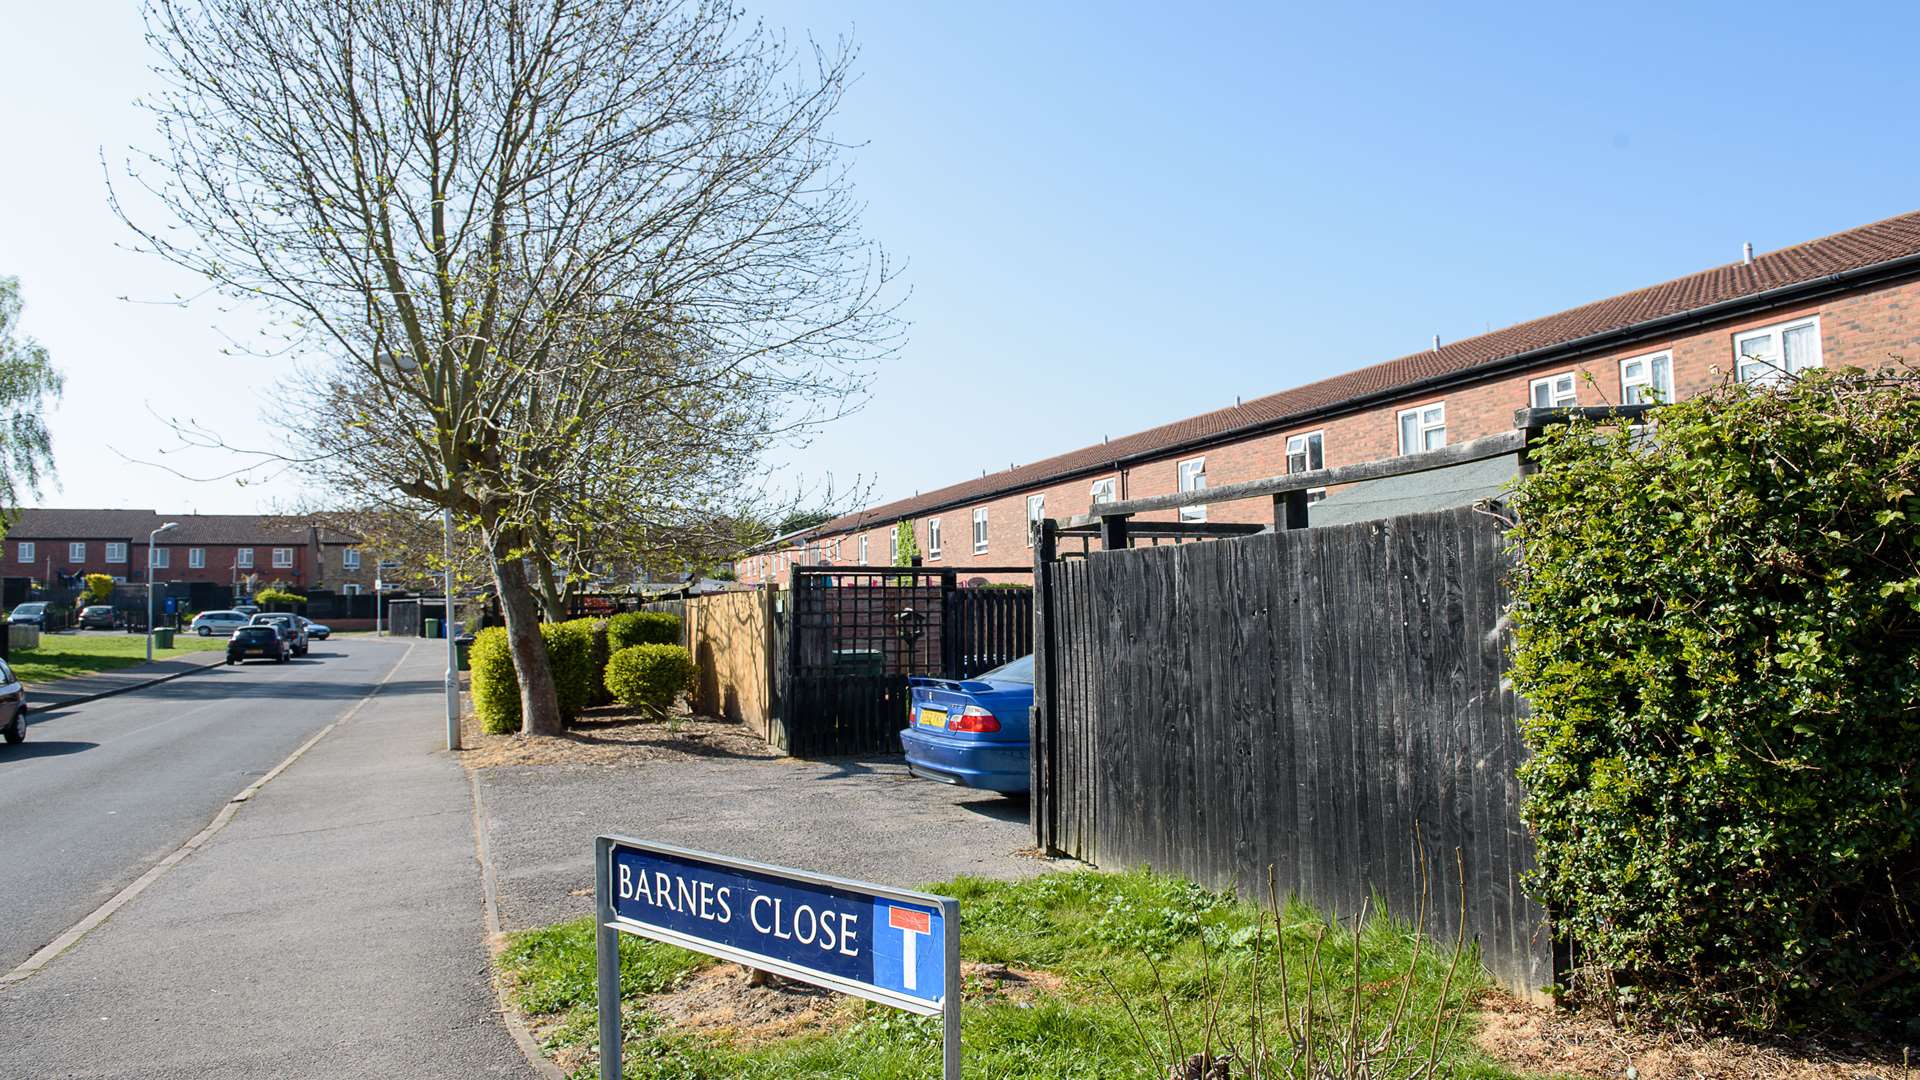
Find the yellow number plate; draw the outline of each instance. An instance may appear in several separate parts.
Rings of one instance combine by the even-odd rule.
[[[931,707],[922,707],[917,714],[917,723],[922,726],[945,729],[948,722],[948,713],[946,709]]]

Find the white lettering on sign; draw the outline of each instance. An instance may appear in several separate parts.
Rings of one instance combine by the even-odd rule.
[[[715,886],[709,881],[691,882],[685,879],[657,872],[651,878],[644,870],[636,876],[629,865],[619,865],[617,869],[617,888],[619,897],[624,900],[641,900],[666,910],[721,924],[731,923],[731,886]]]
[[[749,903],[749,917],[754,930],[759,933],[818,947],[822,952],[835,952],[848,957],[858,956],[857,938],[859,915],[830,909],[817,911],[810,905],[798,905],[789,915],[783,899],[757,894]]]
[[[858,957],[859,913],[817,908],[805,903],[788,910],[784,899],[755,894],[746,907],[753,931],[849,957]],[[674,913],[722,924],[730,924],[734,912],[732,887],[707,881],[696,881],[659,871],[635,873],[630,865],[617,865],[616,891],[621,900],[639,900]]]
[[[903,986],[909,990],[917,990],[917,939],[919,935],[931,933],[931,919],[929,913],[900,907],[889,907],[889,926],[902,932],[903,948]]]

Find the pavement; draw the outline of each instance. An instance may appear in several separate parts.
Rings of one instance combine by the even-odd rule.
[[[6,954],[38,948],[65,918],[35,921],[44,890],[71,876],[87,880],[86,906],[205,826],[227,801],[320,730],[326,734],[236,809],[225,825],[56,959],[22,980],[0,985],[0,1077],[281,1078],[526,1078],[530,1069],[497,1015],[484,936],[484,908],[465,771],[443,748],[439,654],[384,642],[334,642],[303,663],[227,668],[81,706],[36,723],[27,744],[0,750],[0,819],[8,826],[8,855],[0,861],[0,910],[7,912]],[[31,862],[22,882],[12,870],[22,853]],[[66,867],[47,865],[48,854],[66,854]],[[75,897],[63,896],[57,906],[70,916]]]
[[[28,685],[27,698],[30,709],[49,712],[159,683],[224,663],[224,652],[211,651],[202,653],[191,653],[170,659]]]
[[[497,880],[499,917],[503,930],[517,930],[592,914],[593,839],[603,831],[883,884],[916,888],[965,874],[1014,880],[1071,864],[1032,858],[1026,802],[911,777],[900,757],[812,760],[687,756],[626,766],[560,765],[491,767],[474,772],[489,852]]]

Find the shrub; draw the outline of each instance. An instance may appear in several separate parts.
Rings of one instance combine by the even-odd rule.
[[[682,646],[656,643],[630,646],[614,653],[609,662],[606,679],[608,689],[621,703],[663,715],[682,695],[693,689],[696,668],[690,652]]]
[[[521,729],[519,689],[505,627],[488,627],[478,633],[468,653],[475,710],[486,732],[494,734],[511,734]],[[540,627],[563,721],[571,723],[592,701],[597,673],[593,665],[593,620],[575,620],[563,624],[544,623]]]
[[[83,603],[96,604],[104,604],[112,601],[115,583],[111,575],[103,573],[87,573],[84,578],[86,585]]]
[[[584,629],[591,637],[587,694],[589,706],[599,706],[609,704],[613,699],[605,687],[605,673],[610,654],[608,620],[595,617],[586,617],[573,622],[585,624]]]
[[[648,644],[679,645],[682,640],[682,618],[670,612],[640,611],[615,615],[606,623],[609,652],[617,652],[635,645]]]
[[[1515,685],[1532,706],[1522,729],[1532,757],[1521,771],[1538,851],[1530,887],[1596,979],[1576,982],[1644,1015],[1756,1030],[1832,1023],[1871,1028],[1920,1014],[1920,937],[1913,900],[1920,892],[1920,456],[1920,398],[1912,378],[1814,373],[1781,387],[1729,386],[1661,410],[1653,439],[1578,423],[1546,437],[1516,494]]]
[[[305,604],[307,599],[304,595],[287,590],[269,587],[260,591],[254,597],[256,603],[264,607],[275,605],[291,606]]]

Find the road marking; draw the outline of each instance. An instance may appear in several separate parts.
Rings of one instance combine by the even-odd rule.
[[[338,726],[349,721],[390,682],[410,654],[412,642],[385,676],[345,713],[324,727],[269,771],[229,800],[206,827],[68,930],[0,978],[0,986],[7,986],[26,979],[52,961],[142,892],[174,865],[186,858],[224,828],[241,806]]]

